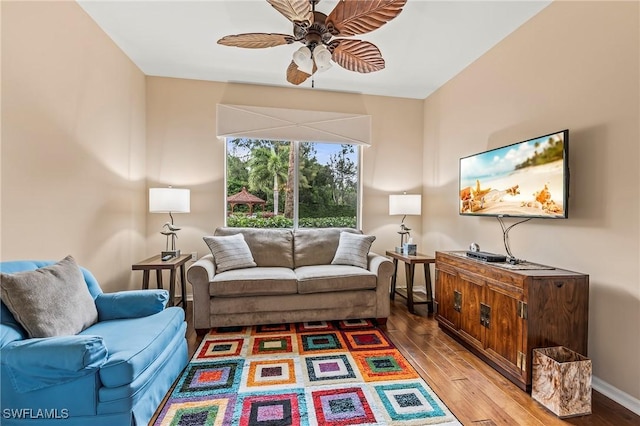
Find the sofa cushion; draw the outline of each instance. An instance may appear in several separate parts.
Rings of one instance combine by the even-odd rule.
[[[311,296],[299,294],[271,296],[256,298],[212,298],[209,302],[211,316],[223,316],[227,317],[239,315],[250,320],[235,323],[244,325],[288,322],[289,313],[307,311],[296,321],[304,321],[327,320],[326,312],[342,312],[337,315],[333,315],[331,319],[343,318],[370,318],[376,316],[370,312],[375,312],[376,300],[376,291],[342,291],[337,303],[337,295],[331,292],[317,293]],[[321,314],[325,318],[318,318],[316,314]],[[364,311],[370,313],[363,316]]]
[[[283,267],[293,269],[294,265],[293,260],[293,232],[289,229],[240,228],[228,227],[220,227],[215,230],[215,236],[224,236],[233,235],[241,233],[250,249],[254,260],[258,266],[265,267]]]
[[[331,228],[303,229],[295,230],[294,239],[294,260],[296,268],[304,266],[317,265],[329,265],[334,258],[339,242],[341,232],[348,232],[357,234],[362,232],[349,228]]]
[[[215,275],[210,284],[209,292],[211,296],[222,297],[247,296],[278,295],[281,294],[295,294],[297,291],[297,286],[296,275],[292,269],[279,267],[259,267],[246,269],[229,271]]]
[[[108,351],[108,358],[99,371],[100,379],[105,387],[116,387],[130,384],[156,360],[169,344],[175,335],[179,333],[184,322],[184,310],[178,307],[170,307],[156,314],[145,317],[122,320],[115,320],[99,322],[83,331],[81,335],[94,335],[101,336]],[[122,327],[127,328],[124,333]]]
[[[294,270],[298,280],[298,293],[303,294],[342,291],[352,290],[375,289],[377,285],[377,275],[365,269],[353,266],[341,265],[316,265],[297,268]]]
[[[2,273],[0,277],[2,301],[17,320],[32,338],[39,338],[71,335],[75,335],[97,321],[98,315],[94,300],[87,287],[82,272],[72,256],[68,256],[59,262],[31,271],[19,272],[12,274]]]
[[[251,268],[257,266],[254,260],[251,252],[242,234],[235,234],[227,236],[205,236],[203,239],[210,249],[213,255],[217,273],[235,269]]]
[[[368,261],[368,254],[372,244],[376,237],[367,235],[356,235],[351,233],[343,232],[340,235],[339,244],[331,264],[336,265],[351,265],[366,269]]]

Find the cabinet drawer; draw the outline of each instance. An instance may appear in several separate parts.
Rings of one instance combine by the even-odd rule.
[[[437,261],[436,262],[435,266],[436,274],[436,279],[437,277],[437,271],[442,271],[454,276],[457,275],[458,271],[455,267],[446,263],[441,263]]]

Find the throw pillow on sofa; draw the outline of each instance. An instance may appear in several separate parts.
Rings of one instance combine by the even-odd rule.
[[[256,267],[257,265],[254,260],[251,252],[242,234],[236,234],[228,236],[208,236],[202,237],[212,252],[217,272],[223,272],[229,270]]]
[[[368,254],[372,244],[376,238],[375,236],[364,235],[347,232],[341,232],[340,235],[339,244],[334,257],[331,263],[334,265],[348,265],[355,266],[366,269],[368,265]]]
[[[30,271],[11,274],[2,273],[0,277],[1,299],[17,320],[27,332],[31,338],[38,338],[73,335],[78,333],[97,322],[98,315],[94,300],[87,287],[82,272],[72,256],[68,256],[55,264]]]

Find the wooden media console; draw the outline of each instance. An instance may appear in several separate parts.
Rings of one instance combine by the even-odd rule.
[[[441,328],[522,389],[530,392],[532,380],[532,357],[534,348],[563,346],[583,355],[587,356],[589,290],[589,275],[545,266],[525,263],[520,266],[503,263],[490,263],[469,258],[462,252],[436,252],[435,306],[436,318]]]

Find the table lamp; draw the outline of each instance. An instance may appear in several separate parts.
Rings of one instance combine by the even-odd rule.
[[[410,236],[410,228],[406,227],[404,221],[407,215],[421,215],[421,194],[407,194],[406,192],[402,194],[389,195],[389,215],[403,215],[402,222],[401,220],[399,235],[400,233],[401,241],[399,248],[395,248],[397,252],[401,252],[404,242],[405,235]]]
[[[149,213],[169,213],[170,221],[164,224],[161,233],[167,237],[166,246],[165,251],[160,252],[162,259],[165,260],[180,256],[180,250],[176,248],[176,243],[177,233],[181,228],[175,226],[172,213],[190,213],[190,189],[169,188],[149,188]],[[171,238],[171,247],[169,247],[169,238]]]

